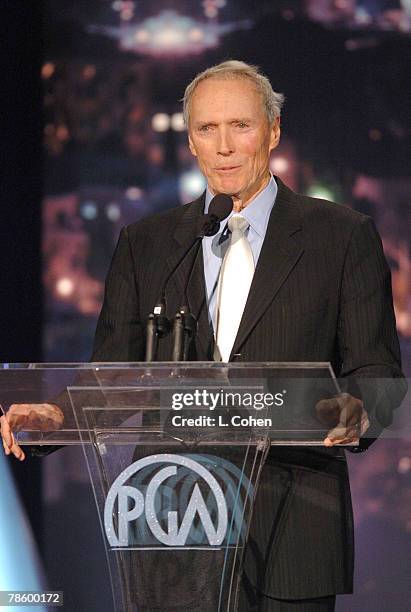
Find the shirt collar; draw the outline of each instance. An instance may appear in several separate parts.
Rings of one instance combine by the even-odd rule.
[[[272,174],[266,187],[241,211],[241,215],[245,217],[249,223],[251,228],[262,238],[264,238],[266,231],[270,214],[277,195],[278,187]],[[205,200],[205,205],[204,212],[207,213],[211,201],[214,196],[207,185]],[[227,218],[227,220],[234,214],[233,210]]]

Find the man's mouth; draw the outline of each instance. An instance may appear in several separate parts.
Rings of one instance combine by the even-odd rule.
[[[234,165],[230,166],[224,166],[215,168],[216,171],[224,174],[227,173],[233,172],[239,169],[241,167],[238,165],[236,166]]]

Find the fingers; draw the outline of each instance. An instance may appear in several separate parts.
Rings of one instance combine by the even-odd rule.
[[[10,453],[10,449],[8,443],[7,445],[3,437],[2,438],[2,442],[5,454],[8,456]]]
[[[11,451],[11,452],[15,457],[17,459],[22,462],[25,458],[25,454],[21,447],[16,443],[12,446]]]
[[[15,456],[18,460],[23,461],[25,458],[25,454],[21,447],[17,443],[7,421],[6,417],[1,417],[1,433],[3,446],[5,454],[8,456],[11,454]]]
[[[11,448],[10,447],[10,451],[18,460],[23,461],[25,458],[25,454],[21,447],[16,443],[13,435],[13,444]]]
[[[335,412],[336,400],[338,403],[338,421],[333,423],[334,427],[329,431],[324,441],[325,446],[330,447],[339,444],[347,444],[358,443],[361,432],[361,428],[363,408],[363,402],[347,393],[343,393],[333,398],[320,402],[320,412]],[[322,419],[322,422],[327,425],[332,424],[326,419]]]
[[[342,413],[341,415],[341,419],[337,426],[329,431],[324,441],[324,446],[330,447],[339,444],[359,443],[359,423],[358,418],[354,419],[350,417],[346,419],[346,415]]]
[[[339,432],[334,431],[338,428],[334,428],[336,429],[330,431],[324,441],[324,446],[329,447],[333,447],[334,445],[338,445],[359,444],[359,436],[354,433],[351,435],[344,435]]]
[[[11,447],[13,443],[11,429],[6,417],[7,416],[1,416],[0,419],[0,423],[1,433],[3,441],[3,445],[4,443],[8,446],[6,447]]]

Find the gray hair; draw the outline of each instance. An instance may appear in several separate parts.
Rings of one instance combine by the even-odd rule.
[[[285,99],[283,94],[274,91],[269,80],[265,75],[261,73],[258,67],[238,60],[229,60],[209,68],[197,75],[186,88],[183,99],[183,110],[184,120],[187,128],[189,124],[191,100],[195,90],[201,81],[211,78],[227,79],[246,78],[251,80],[262,97],[263,104],[270,126],[281,113],[281,109]]]

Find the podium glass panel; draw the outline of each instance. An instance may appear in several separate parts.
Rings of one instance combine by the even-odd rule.
[[[237,609],[240,577],[261,474],[270,446],[318,446],[321,453],[327,429],[318,421],[316,409],[321,401],[336,396],[341,390],[329,364],[279,363],[232,364],[188,362],[147,364],[11,364],[0,369],[1,403],[6,407],[13,403],[51,403],[60,406],[62,419],[57,428],[45,419],[41,424],[17,433],[19,443],[38,447],[59,444],[82,444],[93,488],[111,576],[115,609],[144,611],[195,610],[230,612]]]

